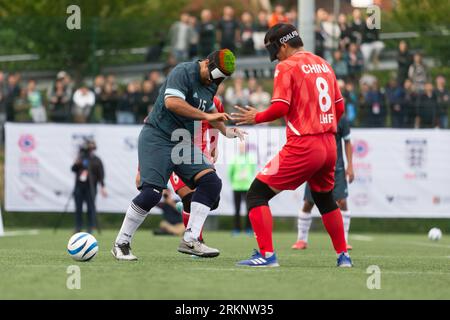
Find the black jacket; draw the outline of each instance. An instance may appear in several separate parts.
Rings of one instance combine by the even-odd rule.
[[[100,158],[93,154],[92,155],[84,157],[81,155],[73,165],[71,169],[76,175],[76,183],[77,185],[85,183],[89,183],[95,193],[97,189],[97,183],[104,187],[104,169],[103,164]],[[80,176],[84,170],[87,170],[88,174],[86,182],[80,181]]]

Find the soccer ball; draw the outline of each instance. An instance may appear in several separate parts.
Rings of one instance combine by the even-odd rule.
[[[98,251],[98,246],[96,238],[90,234],[85,232],[80,232],[73,235],[69,240],[67,247],[69,255],[76,261],[88,261],[92,259],[96,255]]]
[[[428,238],[433,241],[437,241],[441,239],[442,235],[442,233],[440,229],[438,228],[432,228],[428,233]]]

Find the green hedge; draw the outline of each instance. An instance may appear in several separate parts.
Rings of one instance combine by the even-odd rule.
[[[351,232],[358,232],[387,233],[425,233],[433,227],[438,227],[445,233],[450,233],[450,219],[408,219],[354,218],[351,222]],[[74,219],[71,213],[64,214],[61,219],[61,214],[57,213],[15,213],[9,212],[3,214],[4,225],[6,229],[26,228],[52,228],[57,224],[59,220],[61,221],[60,228],[73,228]],[[232,230],[233,226],[233,218],[229,216],[212,216],[208,218],[206,229]],[[102,229],[119,229],[123,219],[123,214],[98,214],[99,223]],[[297,225],[297,218],[275,218],[274,227],[276,231],[296,231]],[[162,217],[158,215],[152,215],[145,220],[141,228],[146,229],[152,229],[157,228]],[[312,229],[317,230],[324,231],[322,224],[320,219],[314,219]]]

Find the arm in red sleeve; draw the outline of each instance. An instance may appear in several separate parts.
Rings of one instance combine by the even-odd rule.
[[[335,103],[336,116],[337,118],[337,124],[344,113],[345,110],[345,106],[344,99],[342,98]]]
[[[288,113],[289,109],[289,105],[287,103],[280,101],[274,101],[265,111],[259,112],[257,113],[255,117],[255,122],[257,123],[270,122],[275,120],[284,116]]]

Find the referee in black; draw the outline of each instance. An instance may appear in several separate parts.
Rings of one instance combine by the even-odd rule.
[[[80,148],[79,153],[75,162],[72,167],[72,171],[76,174],[75,186],[73,194],[75,202],[75,232],[80,232],[83,226],[83,203],[86,203],[88,220],[87,232],[90,233],[96,228],[96,209],[95,200],[97,192],[97,185],[100,184],[100,191],[103,197],[107,197],[104,181],[104,168],[101,159],[95,155],[96,145],[94,140],[86,140]]]

